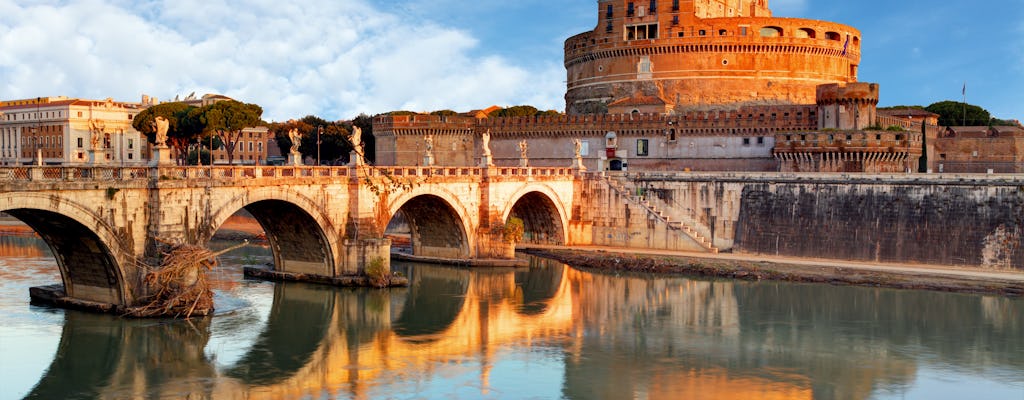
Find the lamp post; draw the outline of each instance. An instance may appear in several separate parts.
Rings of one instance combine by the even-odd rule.
[[[322,125],[317,127],[317,142],[316,140],[317,148],[317,166],[321,165],[320,155],[321,157],[320,149],[321,141],[321,137],[320,139],[322,129]]]

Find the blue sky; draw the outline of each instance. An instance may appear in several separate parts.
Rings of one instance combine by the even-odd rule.
[[[464,111],[493,105],[531,104],[541,108],[562,110],[565,74],[562,64],[562,42],[570,35],[593,29],[597,22],[597,4],[592,0],[453,1],[449,0],[309,0],[298,2],[264,0],[0,0],[0,99],[56,95],[136,101],[143,93],[165,99],[190,93],[220,93],[264,106],[266,119],[280,120],[314,114],[330,119],[348,119],[362,112],[371,114],[398,109],[425,111],[447,108]],[[851,25],[861,30],[864,38],[860,80],[882,84],[882,105],[920,104],[959,99],[965,81],[969,103],[981,105],[999,118],[1024,119],[1024,0],[995,0],[986,2],[852,1],[770,0],[775,16],[822,19]]]

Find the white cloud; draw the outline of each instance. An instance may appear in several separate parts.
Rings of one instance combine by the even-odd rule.
[[[376,10],[362,0],[313,0],[295,3],[270,0],[151,0],[141,1],[121,0],[47,1],[30,4],[0,0],[0,97],[17,98],[51,95],[132,100],[145,93],[166,99],[178,94],[215,92],[264,106],[264,118],[278,120],[314,114],[330,119],[351,118],[360,112],[375,113],[397,109],[430,110],[445,108],[464,110],[492,105],[533,104],[541,108],[562,108],[564,70],[554,62],[538,70],[528,70],[503,57],[473,55],[479,43],[465,32],[425,21],[414,25],[398,16]]]

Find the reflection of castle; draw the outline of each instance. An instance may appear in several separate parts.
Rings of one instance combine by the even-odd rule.
[[[461,166],[481,165],[481,135],[490,130],[495,165],[519,166],[518,142],[529,140],[529,165],[570,167],[574,153],[573,139],[581,139],[584,164],[589,170],[662,170],[898,172],[915,165],[921,154],[921,125],[904,124],[909,130],[899,132],[870,129],[879,123],[876,112],[879,85],[857,82],[861,43],[857,29],[829,22],[772,17],[766,0],[654,0],[648,1],[600,0],[598,25],[594,30],[571,37],[564,43],[567,73],[566,116],[555,117],[489,118],[482,112],[471,117],[393,116],[377,118],[374,127],[378,163],[385,165],[421,165],[424,161],[423,136],[433,135],[433,162],[438,165]]]

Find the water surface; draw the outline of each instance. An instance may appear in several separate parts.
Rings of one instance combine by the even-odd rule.
[[[584,272],[535,258],[528,269],[472,269],[396,263],[412,280],[411,288],[385,290],[345,289],[244,280],[241,265],[272,262],[268,248],[251,247],[228,254],[215,274],[217,316],[193,321],[133,320],[28,305],[28,287],[59,282],[57,268],[45,245],[33,237],[7,236],[0,239],[0,398],[351,398],[726,399],[1024,399],[1024,301],[1000,297],[802,284],[722,281]]]

